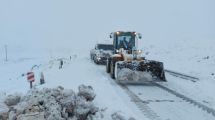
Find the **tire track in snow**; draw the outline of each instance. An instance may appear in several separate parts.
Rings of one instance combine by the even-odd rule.
[[[164,86],[157,83],[153,83],[154,85],[162,89],[163,90],[167,91],[169,93],[174,95],[179,98],[180,98],[185,101],[192,104],[193,105],[202,110],[208,113],[209,114],[213,115],[215,118],[215,110],[201,103],[194,100],[193,99],[186,96],[175,91]]]
[[[125,91],[131,99],[132,103],[133,101],[139,109],[140,110],[141,110],[146,117],[152,120],[161,120],[160,116],[149,107],[145,101],[140,98],[133,92],[124,84],[119,84],[114,80],[110,78],[108,79],[115,81],[121,88],[125,90]],[[205,112],[214,116],[215,118],[215,110],[209,107],[186,96],[168,88],[164,86],[154,82],[151,83],[152,87],[155,86],[173,95],[174,95],[182,100],[191,104]],[[180,73],[174,72],[176,73],[172,73],[173,76],[173,74],[177,77],[179,77],[183,79],[192,80],[190,81],[195,82],[200,79],[187,75],[185,75]],[[170,70],[169,74],[171,72]]]
[[[196,82],[200,79],[199,78],[188,75],[185,75],[187,74],[177,72],[170,70],[165,69],[165,72],[170,74],[171,75],[175,77],[178,77],[183,79],[193,81],[191,82]]]
[[[145,116],[151,120],[161,120],[159,116],[147,105],[147,103],[142,100],[134,93],[125,85],[123,85],[119,84],[121,88],[125,90],[125,91],[129,96],[130,97],[132,102],[134,102],[137,106],[143,113]]]
[[[142,112],[144,116],[151,120],[161,120],[157,114],[147,105],[147,103],[142,100],[134,93],[125,85],[121,84],[119,84],[114,80],[108,76],[109,75],[105,73],[107,72],[100,72],[103,74],[104,78],[108,79],[109,81],[113,85],[112,81],[113,83],[114,81],[114,85],[116,85],[123,89],[130,98],[131,100],[131,102],[135,103],[135,104],[138,110],[139,108],[140,112]]]
[[[157,83],[154,83],[156,86],[176,96],[187,102],[188,102],[194,105],[195,106],[196,106],[204,111],[205,111],[210,114],[212,114],[215,118],[215,111],[214,109],[207,106],[188,97],[177,92],[164,86]],[[166,70],[164,71],[175,77],[179,77],[183,79],[189,80],[193,82],[197,82],[199,79],[199,78],[188,75],[181,73],[170,70]]]
[[[119,84],[120,87],[125,90],[125,91],[129,96],[131,98],[132,102],[134,102],[139,109],[141,110],[146,117],[152,120],[161,120],[161,117],[154,111],[148,106],[148,102],[147,102],[143,100],[139,97],[138,96],[137,94],[132,91],[124,84]],[[186,96],[179,93],[164,86],[157,83],[151,83],[151,87],[157,87],[164,91],[168,92],[170,94],[175,96],[183,101],[186,101],[184,102],[188,103],[194,107],[215,117],[215,110],[209,107]]]

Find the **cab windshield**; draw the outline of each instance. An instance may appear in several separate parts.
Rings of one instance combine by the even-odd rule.
[[[116,48],[120,49],[118,48],[125,48],[123,49],[129,50],[130,49],[131,50],[134,46],[135,48],[135,41],[132,36],[126,35],[128,36],[123,35],[122,36],[118,36],[117,46],[119,46]]]

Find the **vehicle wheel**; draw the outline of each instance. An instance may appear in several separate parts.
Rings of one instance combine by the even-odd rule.
[[[166,81],[165,73],[163,69],[161,75],[161,80],[164,81]]]
[[[90,56],[91,60],[93,60],[93,55],[91,53]]]
[[[97,64],[98,64],[98,62],[95,58],[94,56],[94,63]]]
[[[110,72],[111,78],[115,79],[115,69],[114,71],[115,67],[113,62],[111,62],[110,67]]]
[[[106,72],[109,73],[110,73],[110,62],[109,57],[106,62]]]

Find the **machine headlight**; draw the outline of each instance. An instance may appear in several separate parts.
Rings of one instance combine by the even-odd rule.
[[[134,53],[137,54],[141,54],[142,52],[142,50],[134,50]]]
[[[136,51],[140,54],[142,53],[142,50],[140,50]]]
[[[97,57],[97,60],[101,60],[101,58],[99,57]]]
[[[118,35],[121,33],[118,31],[115,33]]]

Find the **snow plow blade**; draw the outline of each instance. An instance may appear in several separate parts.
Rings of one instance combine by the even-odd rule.
[[[116,63],[115,70],[116,80],[118,83],[131,84],[146,84],[154,82],[164,82],[166,81],[163,64],[162,62],[159,62],[151,60],[146,60],[142,61],[130,61],[132,62],[124,61],[120,61]]]

